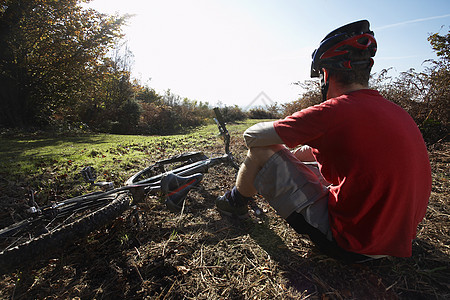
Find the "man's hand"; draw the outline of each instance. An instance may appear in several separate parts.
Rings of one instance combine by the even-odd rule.
[[[312,149],[309,146],[305,145],[304,146],[297,148],[294,152],[295,157],[301,161],[304,162],[314,162],[316,161],[315,158],[312,153]]]

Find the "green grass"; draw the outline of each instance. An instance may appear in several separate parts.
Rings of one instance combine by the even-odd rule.
[[[123,184],[124,180],[134,172],[160,159],[183,152],[200,151],[207,153],[222,142],[218,135],[218,130],[215,124],[210,124],[193,130],[185,134],[165,136],[146,136],[99,134],[87,134],[76,136],[25,135],[17,137],[1,137],[0,142],[0,177],[5,181],[19,183],[33,189],[49,189],[68,190],[68,194],[72,194],[70,186],[82,183],[79,173],[84,166],[92,166],[97,170],[98,180],[114,181],[118,185]],[[237,133],[259,121],[253,120],[228,125],[229,132],[234,138],[238,138]]]

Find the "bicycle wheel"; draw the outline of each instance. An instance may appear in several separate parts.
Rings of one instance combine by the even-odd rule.
[[[37,217],[24,220],[0,230],[0,274],[8,273],[27,265],[35,263],[38,259],[45,258],[45,255],[55,249],[63,247],[80,239],[97,229],[108,224],[122,214],[129,206],[131,202],[131,198],[127,192],[105,195],[102,193],[95,194],[99,197],[91,197],[90,202],[86,205],[77,205],[73,202],[70,202],[59,209],[61,213],[52,217],[42,215]]]

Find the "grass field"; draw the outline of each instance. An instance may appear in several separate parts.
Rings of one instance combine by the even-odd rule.
[[[186,202],[186,209],[182,215],[169,212],[159,197],[148,197],[144,203],[139,203],[112,224],[69,246],[52,252],[49,258],[39,260],[33,265],[0,277],[0,298],[21,299],[270,299],[450,299],[450,209],[449,164],[450,148],[448,142],[431,147],[429,154],[433,172],[433,189],[426,218],[419,226],[418,237],[413,244],[413,256],[409,258],[390,258],[367,264],[346,265],[322,255],[306,237],[297,234],[259,197],[255,201],[263,213],[259,215],[252,213],[249,220],[241,221],[221,216],[214,207],[214,198],[233,185],[235,172],[223,167],[214,168],[206,176],[200,189],[191,192]],[[117,186],[122,184],[129,175],[159,159],[187,151],[202,151],[211,156],[223,152],[215,125],[209,125],[183,135],[156,137],[103,135],[97,134],[66,136],[39,134],[14,136],[2,135],[0,142],[0,225],[11,223],[17,210],[25,207],[32,194],[38,203],[45,203],[85,192],[89,189],[78,174],[85,165],[94,165],[100,180],[114,181]],[[246,151],[241,140],[242,131],[256,121],[228,125],[232,138],[232,151],[240,161]]]
[[[140,136],[93,134],[80,135],[74,136],[39,134],[3,137],[0,144],[0,171],[3,181],[24,181],[32,189],[39,189],[53,185],[60,190],[62,196],[70,196],[74,185],[81,182],[80,170],[85,166],[93,166],[99,173],[99,179],[113,181],[120,186],[128,176],[155,161],[172,155],[190,151],[207,151],[221,145],[221,140],[217,138],[218,132],[215,124],[202,127],[185,135],[159,136]],[[249,121],[234,125],[229,129],[232,136],[256,122]]]

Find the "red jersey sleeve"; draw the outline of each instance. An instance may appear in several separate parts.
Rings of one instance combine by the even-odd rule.
[[[307,108],[297,112],[283,119],[274,122],[274,127],[277,133],[283,141],[288,147],[293,148],[299,145],[307,144],[314,147],[313,141],[318,140],[326,133],[332,121],[333,116],[329,109],[330,100],[323,103]]]

